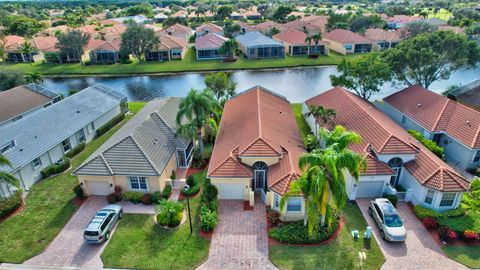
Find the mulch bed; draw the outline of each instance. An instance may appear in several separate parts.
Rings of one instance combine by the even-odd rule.
[[[243,201],[243,207],[244,211],[253,211],[254,209],[254,207],[252,206],[250,206],[249,201]]]
[[[73,204],[78,208],[80,208],[83,203],[87,200],[87,197],[81,198],[83,199],[76,197],[72,199]]]
[[[209,232],[204,232],[203,230],[199,230],[199,235],[205,239],[209,241],[211,241],[213,235],[213,231]]]
[[[25,208],[25,201],[23,200],[21,205],[14,211],[8,215],[1,218],[0,219],[0,223],[7,219],[16,215],[22,212]]]

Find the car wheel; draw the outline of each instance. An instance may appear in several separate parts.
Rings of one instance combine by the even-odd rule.
[[[386,240],[384,231],[380,231],[381,238],[385,240]]]
[[[371,207],[369,207],[368,212],[371,217],[373,217],[373,215]]]
[[[119,219],[122,219],[123,217],[123,212],[122,210],[119,214]]]
[[[105,237],[106,242],[108,239],[109,241],[110,236],[110,232],[107,232],[106,236]]]

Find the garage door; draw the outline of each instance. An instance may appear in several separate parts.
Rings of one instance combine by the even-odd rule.
[[[242,200],[244,199],[244,191],[245,189],[244,184],[236,183],[216,183],[215,186],[217,187],[218,191],[218,198],[221,199]]]
[[[111,193],[112,192],[108,182],[106,181],[94,181],[88,180],[87,183],[88,190],[91,195],[103,195],[105,196]]]
[[[379,197],[383,195],[383,189],[384,181],[367,181],[365,182],[358,182],[357,187],[356,198],[375,197]]]

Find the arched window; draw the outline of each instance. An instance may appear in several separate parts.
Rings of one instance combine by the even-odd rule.
[[[402,167],[403,167],[403,160],[399,158],[395,157],[396,158],[392,158],[388,163],[389,166],[395,171],[395,175],[391,176],[390,183],[390,185],[395,188],[398,182],[398,179],[400,175]]]
[[[267,177],[267,173],[268,167],[266,163],[260,161],[256,162],[252,165],[252,166],[254,178],[253,176],[253,184],[252,186],[254,190],[258,189],[263,190],[266,186]]]

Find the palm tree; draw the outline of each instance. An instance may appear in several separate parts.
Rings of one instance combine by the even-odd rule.
[[[305,41],[308,45],[308,52],[310,55],[311,47],[310,49],[312,41],[312,37],[311,36],[307,36],[305,39]]]
[[[187,97],[182,100],[179,106],[179,110],[176,117],[176,121],[178,128],[177,133],[187,138],[198,139],[200,153],[203,153],[204,148],[203,145],[203,136],[202,132],[208,125],[209,120],[216,101],[209,91],[204,91],[200,92],[192,88]]]
[[[31,56],[31,53],[35,50],[33,46],[32,46],[28,40],[25,40],[21,46],[20,48],[20,52],[23,54],[25,54]],[[33,59],[30,59],[30,58],[29,56],[30,63]]]
[[[304,225],[308,225],[309,234],[313,233],[314,226],[318,221],[318,214],[320,214],[320,222],[321,226],[330,226],[331,218],[330,214],[328,210],[333,201],[338,209],[342,209],[345,205],[347,201],[347,196],[345,188],[345,169],[357,182],[361,170],[365,168],[365,162],[363,157],[347,148],[351,143],[359,143],[362,139],[357,133],[346,131],[343,127],[339,126],[331,133],[326,132],[321,133],[328,137],[329,143],[325,149],[317,149],[309,153],[302,155],[299,160],[299,165],[303,172],[301,177],[296,181],[292,183],[291,188],[283,198],[280,203],[281,209],[284,208],[286,197],[302,193],[305,203],[305,208]],[[343,138],[337,142],[334,138]]]
[[[38,83],[36,84],[43,82],[43,78],[41,74],[42,73],[36,72],[28,72],[26,73],[25,73],[24,77],[27,83]]]
[[[20,183],[18,179],[9,173],[5,171],[0,171],[0,182],[3,182],[11,185],[17,188],[20,188]],[[6,166],[11,167],[12,167],[12,163],[2,154],[0,154],[0,167]]]
[[[238,46],[237,41],[233,38],[232,38],[229,40],[224,42],[220,48],[219,49],[219,53],[229,59],[233,59],[235,55],[235,51],[237,50]]]
[[[309,112],[305,113],[305,117],[309,117],[312,116],[315,120],[315,136],[318,137],[318,122],[320,122],[320,126],[322,127],[328,123],[330,123],[336,116],[336,111],[333,109],[326,108],[322,106],[321,106],[311,105],[313,106],[309,106]]]
[[[316,51],[318,51],[318,45],[320,41],[322,38],[320,33],[316,34],[315,34],[311,36],[311,38],[313,41],[315,45]]]

